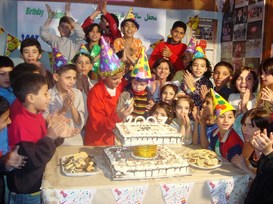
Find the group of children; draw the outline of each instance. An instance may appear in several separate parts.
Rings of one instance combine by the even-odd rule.
[[[181,21],[174,22],[167,41],[158,44],[148,60],[140,40],[133,37],[140,27],[131,9],[121,24],[121,32],[118,28],[119,22],[115,15],[106,11],[106,1],[100,1],[95,11],[85,20],[81,26],[70,17],[70,4],[66,5],[66,15],[60,19],[58,28],[60,36],[50,33],[50,25],[55,13],[47,4],[48,18],[40,30],[41,38],[52,47],[54,57],[53,72],[48,71],[39,61],[42,53],[41,44],[36,39],[26,39],[21,44],[20,51],[24,63],[15,66],[10,58],[0,55],[0,131],[1,175],[6,174],[10,203],[40,203],[40,187],[45,166],[54,153],[57,145],[75,145],[108,146],[117,144],[113,130],[116,123],[126,121],[127,116],[154,116],[160,124],[163,120],[182,134],[184,144],[200,145],[204,148],[209,148],[249,173],[254,179],[245,203],[266,202],[273,202],[271,186],[272,170],[272,151],[273,135],[270,128],[273,103],[273,58],[268,59],[262,63],[258,73],[253,68],[245,67],[236,70],[227,62],[222,61],[216,64],[213,70],[208,59],[202,54],[187,52],[187,46],[181,42],[186,32],[186,24]],[[99,25],[94,23],[94,19],[102,13]],[[5,193],[1,192],[3,202]],[[0,183],[3,187],[3,177]]]

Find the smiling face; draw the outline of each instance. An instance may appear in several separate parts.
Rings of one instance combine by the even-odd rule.
[[[90,58],[84,55],[79,55],[77,58],[76,62],[75,63],[77,69],[79,73],[83,73],[82,74],[87,76],[88,74],[91,70],[93,66],[91,61]]]
[[[213,73],[213,79],[215,84],[216,90],[219,90],[227,84],[231,78],[231,74],[229,69],[225,66],[220,66],[216,67]]]
[[[252,125],[250,116],[249,118],[248,116],[245,120],[244,124],[242,126],[242,130],[245,141],[246,142],[250,142],[250,140],[254,133],[255,132],[261,129],[257,127],[256,127],[255,123],[253,127]]]
[[[58,26],[59,33],[60,31],[60,36],[63,37],[68,37],[66,38],[70,37],[72,31],[72,27],[69,23],[63,22]]]
[[[98,26],[94,26],[92,30],[88,33],[88,37],[90,40],[90,42],[99,42],[101,36],[101,32],[100,34]]]
[[[166,86],[163,91],[161,97],[161,99],[162,101],[171,105],[173,102],[175,96],[175,92],[173,88],[170,86]]]
[[[75,84],[77,75],[76,71],[72,70],[68,70],[63,72],[60,75],[56,73],[53,76],[56,82],[57,82],[56,84],[57,90],[61,93],[66,93],[69,89],[70,91]]]
[[[247,89],[251,91],[252,93],[252,89],[254,85],[254,78],[251,72],[247,70],[243,70],[242,72],[236,80],[236,87],[240,93],[245,93]]]
[[[269,87],[273,86],[273,75],[272,74],[268,74],[263,71],[262,70],[261,80],[264,86],[269,86]]]
[[[216,120],[218,126],[220,130],[220,132],[224,133],[228,131],[231,128],[235,121],[235,117],[233,111],[228,111],[218,116]]]
[[[170,31],[172,38],[173,43],[180,43],[184,36],[185,36],[185,32],[184,28],[180,27],[176,27],[176,28],[170,30]]]
[[[10,86],[10,80],[9,73],[14,69],[11,67],[3,67],[1,68],[0,69],[0,87],[7,88]]]
[[[121,30],[124,35],[124,37],[130,38],[134,36],[134,35],[137,31],[137,27],[136,26],[133,22],[129,21],[127,21],[121,29]]]
[[[38,48],[34,45],[32,46],[24,47],[22,51],[21,55],[24,61],[24,62],[29,63],[34,63],[40,60],[41,58],[41,53],[40,53]]]
[[[159,64],[155,69],[156,78],[159,80],[167,80],[167,78],[170,74],[170,68],[167,62],[163,62]]]
[[[192,73],[195,78],[199,78],[203,76],[206,71],[207,71],[206,60],[201,58],[198,58],[194,60],[191,67]]]

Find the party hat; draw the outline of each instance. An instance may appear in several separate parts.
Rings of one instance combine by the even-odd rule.
[[[196,43],[196,46],[195,51],[193,57],[193,59],[200,58],[207,58],[205,52],[205,50],[207,45],[207,41],[202,39]]]
[[[84,44],[82,44],[79,49],[77,53],[78,54],[85,54],[90,55],[90,53]]]
[[[56,71],[62,66],[68,64],[68,60],[67,59],[57,48],[53,48],[53,70]]]
[[[140,80],[151,80],[152,77],[151,74],[147,57],[145,53],[145,49],[146,48],[142,47],[142,51],[137,63],[135,65],[132,71],[131,72],[131,77],[136,78]]]
[[[133,8],[130,8],[130,9],[127,14],[124,20],[122,21],[121,26],[122,28],[127,21],[131,21],[132,22],[136,25],[137,29],[139,29],[139,25],[136,20],[135,16],[133,12]]]
[[[102,76],[108,76],[113,75],[124,70],[124,67],[121,61],[120,60],[109,45],[105,40],[103,36],[101,36],[101,44],[100,63],[100,68],[98,71],[98,73]]]
[[[195,41],[194,37],[192,37],[189,42],[187,47],[186,51],[190,52],[192,55],[196,50]]]
[[[211,88],[212,100],[213,98],[214,114],[215,118],[216,118],[224,113],[228,111],[236,110],[233,106],[228,103],[224,98],[212,89]]]

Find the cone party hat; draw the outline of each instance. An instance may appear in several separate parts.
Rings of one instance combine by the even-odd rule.
[[[137,29],[139,29],[139,25],[136,20],[135,16],[133,12],[133,8],[130,8],[130,9],[127,14],[122,23],[121,26],[124,26],[125,22],[130,21],[134,23],[136,25]]]
[[[57,48],[53,48],[53,69],[55,73],[61,66],[68,64],[68,60],[67,59]]]

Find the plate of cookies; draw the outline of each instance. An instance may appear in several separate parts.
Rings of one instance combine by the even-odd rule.
[[[85,152],[79,152],[79,153],[68,155],[65,156],[61,158],[61,168],[65,175],[70,176],[87,176],[96,174],[99,172],[100,172],[96,165],[96,164],[93,157],[92,157]]]
[[[200,149],[196,150],[193,150],[188,152],[184,157],[188,162],[190,166],[195,167],[201,169],[214,169],[220,167],[222,164],[222,160],[214,151],[206,149]]]

